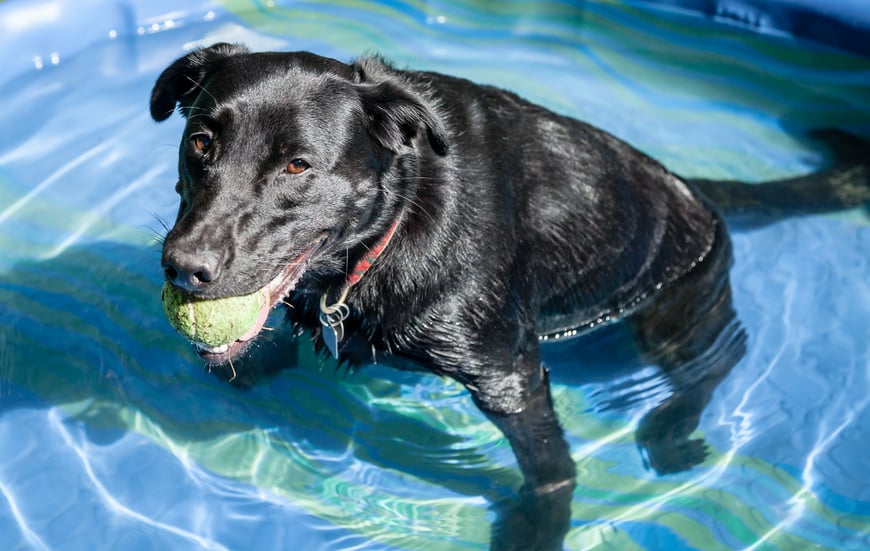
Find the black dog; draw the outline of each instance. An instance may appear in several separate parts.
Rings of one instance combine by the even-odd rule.
[[[168,118],[178,104],[187,122],[180,149],[178,190],[181,200],[177,220],[165,240],[162,261],[169,281],[206,299],[246,294],[269,285],[273,306],[284,302],[291,323],[310,331],[317,344],[354,365],[376,361],[404,368],[419,367],[458,380],[510,441],[526,481],[520,501],[502,514],[493,534],[493,547],[558,548],[568,528],[575,468],[551,403],[547,373],[540,361],[540,341],[570,337],[620,319],[634,330],[638,349],[673,379],[674,396],[647,414],[636,435],[651,465],[660,473],[686,469],[704,459],[704,444],[689,439],[713,390],[743,353],[745,337],[734,317],[727,275],[731,260],[729,239],[718,211],[698,190],[736,189],[728,196],[751,206],[757,198],[735,182],[718,189],[708,182],[690,183],[668,172],[662,165],[607,133],[528,102],[507,91],[440,74],[397,70],[373,57],[347,64],[308,53],[250,53],[239,45],[218,44],[180,58],[161,74],[151,96],[151,114],[157,122]],[[198,345],[199,354],[209,363],[222,364],[240,355],[249,339],[218,348]],[[805,200],[830,196],[834,176],[813,179]],[[824,207],[866,201],[866,187],[848,187],[847,198]],[[783,184],[800,187],[801,179]]]

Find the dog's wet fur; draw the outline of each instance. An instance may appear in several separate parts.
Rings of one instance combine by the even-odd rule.
[[[508,91],[441,74],[396,69],[378,57],[361,58],[349,64],[307,53],[251,53],[241,45],[219,44],[194,51],[171,64],[157,80],[151,98],[151,115],[161,122],[177,108],[187,120],[179,155],[180,212],[163,245],[162,263],[169,281],[205,299],[252,293],[294,265],[295,287],[278,301],[286,305],[288,324],[307,330],[322,349],[321,300],[337,302],[350,272],[395,225],[395,233],[356,285],[349,288],[339,358],[355,366],[378,362],[427,371],[456,379],[466,387],[477,405],[510,441],[526,482],[515,502],[501,509],[492,534],[492,548],[559,549],[569,526],[575,468],[552,404],[547,373],[540,360],[541,341],[570,338],[618,320],[633,329],[638,350],[669,377],[675,393],[644,416],[635,435],[647,463],[659,473],[676,472],[700,463],[706,455],[703,441],[689,439],[714,389],[744,353],[746,339],[732,308],[728,276],[732,253],[721,211],[759,212],[767,192],[775,216],[828,209],[861,204],[868,199],[868,171],[855,154],[864,144],[836,131],[819,135],[844,152],[837,167],[811,176],[763,185],[686,180],[673,174],[655,160],[604,131],[533,104]],[[235,350],[216,361],[230,360],[245,350]]]

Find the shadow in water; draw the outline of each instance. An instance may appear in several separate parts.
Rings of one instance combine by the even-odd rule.
[[[481,495],[497,501],[521,479],[513,469],[493,465],[485,453],[469,445],[466,437],[443,430],[436,424],[367,403],[364,398],[396,395],[400,384],[414,386],[429,374],[391,372],[390,383],[382,379],[384,368],[349,374],[332,361],[315,354],[306,337],[294,340],[289,327],[276,324],[273,332],[264,334],[246,357],[234,365],[239,377],[229,385],[230,370],[216,367],[209,374],[186,342],[173,331],[164,317],[160,300],[159,250],[121,243],[101,242],[85,247],[72,247],[54,258],[21,261],[0,277],[0,413],[15,407],[40,408],[58,406],[86,427],[93,442],[107,444],[133,429],[131,418],[141,416],[156,424],[163,435],[175,443],[217,440],[227,436],[267,428],[276,431],[284,447],[299,442],[315,443],[326,455],[341,456],[350,452],[360,461],[387,469],[395,469],[464,495]],[[367,394],[358,392],[360,385],[373,387]]]

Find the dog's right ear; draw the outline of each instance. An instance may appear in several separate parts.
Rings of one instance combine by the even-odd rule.
[[[178,59],[163,71],[157,80],[152,91],[150,105],[150,112],[153,119],[159,122],[165,120],[171,115],[177,104],[181,107],[182,116],[187,114],[184,108],[192,105],[204,80],[217,61],[237,54],[248,53],[247,48],[239,44],[218,43],[206,48],[197,49]]]
[[[367,129],[383,146],[394,152],[398,152],[409,145],[411,141],[421,130],[425,131],[430,146],[437,155],[444,156],[449,152],[444,125],[434,108],[434,103],[410,88],[399,78],[395,76],[394,71],[382,58],[361,58],[354,63],[355,78],[357,88],[367,120]]]

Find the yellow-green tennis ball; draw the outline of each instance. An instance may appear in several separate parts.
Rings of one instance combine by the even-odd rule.
[[[266,291],[262,289],[247,295],[216,299],[198,299],[166,281],[162,290],[162,300],[165,313],[171,325],[182,335],[192,341],[214,347],[232,343],[244,336],[256,325],[268,298]]]

